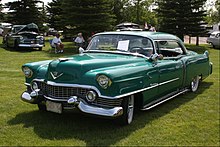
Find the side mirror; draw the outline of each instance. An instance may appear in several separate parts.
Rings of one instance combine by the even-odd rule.
[[[161,54],[154,53],[156,54],[152,54],[150,57],[150,60],[156,62],[158,59],[161,60],[163,59],[163,55]]]
[[[79,47],[79,54],[83,55],[81,54],[83,54],[85,50],[81,47]]]

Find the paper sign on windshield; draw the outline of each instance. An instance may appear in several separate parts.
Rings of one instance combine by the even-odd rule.
[[[120,41],[119,40],[117,49],[119,50],[128,51],[129,44],[129,40],[122,40],[124,41]]]

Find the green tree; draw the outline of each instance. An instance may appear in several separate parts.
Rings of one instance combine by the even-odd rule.
[[[204,5],[206,0],[174,0],[176,1],[168,0],[158,0],[157,2],[158,8],[156,11],[157,13],[160,26],[159,27],[160,31],[171,33],[176,35],[183,40],[184,39],[184,35],[197,36],[202,35],[200,34],[204,33],[205,29],[203,26],[206,14],[203,8],[203,4]]]
[[[48,4],[47,8],[46,8],[49,15],[48,16],[48,21],[47,21],[50,25],[51,28],[55,28],[56,30],[60,30],[64,28],[64,26],[61,20],[62,16],[62,11],[63,11],[61,6],[62,4],[62,0],[53,0],[52,2],[48,3]]]
[[[6,5],[9,9],[11,11],[7,14],[9,15],[8,21],[14,24],[21,24],[36,23],[39,27],[39,28],[43,27],[44,20],[45,18],[44,14],[44,9],[37,7],[37,4],[42,3],[44,3],[40,0],[19,0],[21,1],[16,1],[7,3]]]
[[[208,15],[206,19],[207,19],[208,23],[211,24],[219,23],[220,21],[220,1],[217,0],[215,3],[215,7],[214,5],[215,9],[211,9],[208,11]]]
[[[62,22],[68,29],[69,27],[69,32],[73,35],[77,34],[78,32],[82,32],[86,37],[90,35],[93,32],[98,32],[103,31],[112,30],[113,26],[111,25],[114,24],[114,17],[112,14],[112,1],[110,0],[76,0],[72,1],[68,0],[62,0],[62,5],[63,11],[62,18]]]
[[[155,12],[149,9],[152,4],[155,1],[153,0],[114,0],[113,3],[113,12],[116,17],[116,24],[118,24],[124,22],[132,22],[136,23],[143,26],[146,21],[148,24],[156,25],[157,24],[157,20],[155,16]]]

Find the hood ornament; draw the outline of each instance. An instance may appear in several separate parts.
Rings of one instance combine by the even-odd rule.
[[[54,80],[62,76],[63,74],[64,73],[60,73],[60,74],[57,72],[50,72],[51,75]]]

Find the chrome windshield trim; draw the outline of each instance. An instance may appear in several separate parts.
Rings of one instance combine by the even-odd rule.
[[[163,85],[179,80],[179,78],[174,78],[176,79],[172,79],[161,83],[154,83],[150,85],[153,85],[139,90],[138,90],[123,94],[113,97],[109,96],[105,96],[101,94],[99,90],[94,86],[87,85],[73,84],[57,83],[50,81],[45,82],[49,85],[54,86],[72,87],[78,87],[87,89],[91,89],[97,92],[98,96],[102,98],[111,99],[117,99],[125,97],[131,95],[141,92],[152,89],[153,88],[155,88],[159,86]],[[36,81],[43,82],[46,80],[40,79],[35,79],[32,81]]]

